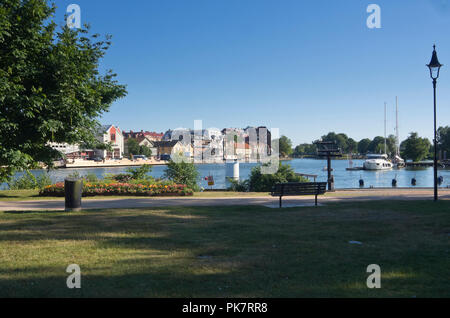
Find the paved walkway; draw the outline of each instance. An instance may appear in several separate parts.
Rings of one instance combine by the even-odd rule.
[[[226,197],[214,198],[192,197],[177,197],[169,198],[165,197],[153,198],[143,198],[141,197],[129,199],[84,199],[82,205],[84,209],[138,208],[164,207],[167,206],[221,206],[244,205],[258,205],[278,208],[278,197],[263,196],[259,197],[241,196],[243,197]],[[365,190],[346,190],[329,193],[325,196],[319,196],[319,204],[324,204],[331,202],[381,200],[432,200],[433,196],[433,189],[367,189]],[[64,210],[64,199],[59,200],[8,201],[0,201],[0,211],[19,211],[42,210]],[[302,197],[287,197],[283,198],[283,207],[308,206],[314,205],[314,196],[304,196]],[[450,200],[450,189],[440,189],[440,199],[446,200]]]

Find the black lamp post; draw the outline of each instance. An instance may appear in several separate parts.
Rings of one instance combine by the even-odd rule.
[[[437,201],[438,199],[438,184],[437,175],[438,171],[437,160],[437,140],[436,117],[436,87],[438,76],[439,78],[440,69],[443,65],[439,63],[436,51],[436,47],[434,44],[433,48],[434,48],[432,55],[431,61],[427,66],[430,71],[430,75],[433,81],[434,97],[434,200]]]

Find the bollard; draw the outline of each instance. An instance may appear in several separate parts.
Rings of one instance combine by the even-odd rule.
[[[65,179],[65,211],[80,211],[81,209],[81,201],[82,195],[83,183],[82,179],[72,178],[69,178]]]
[[[359,183],[360,188],[363,188],[364,186],[364,181],[365,180],[361,179],[360,178]]]
[[[334,176],[332,175],[330,176],[329,185],[329,191],[333,192],[335,191],[335,187]]]

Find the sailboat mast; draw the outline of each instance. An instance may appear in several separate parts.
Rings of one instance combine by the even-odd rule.
[[[387,149],[386,132],[386,101],[384,104],[384,153],[387,154]]]
[[[396,95],[396,153],[398,157],[400,155],[399,146],[399,138],[398,121],[398,98]]]

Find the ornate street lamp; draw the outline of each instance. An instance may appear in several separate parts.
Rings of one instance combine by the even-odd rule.
[[[440,69],[443,65],[439,62],[436,51],[436,47],[434,44],[433,49],[432,57],[430,63],[426,65],[430,71],[430,76],[433,80],[434,100],[434,200],[437,201],[438,199],[438,184],[437,175],[438,171],[437,160],[437,140],[436,117],[436,92],[437,80],[440,73]]]

